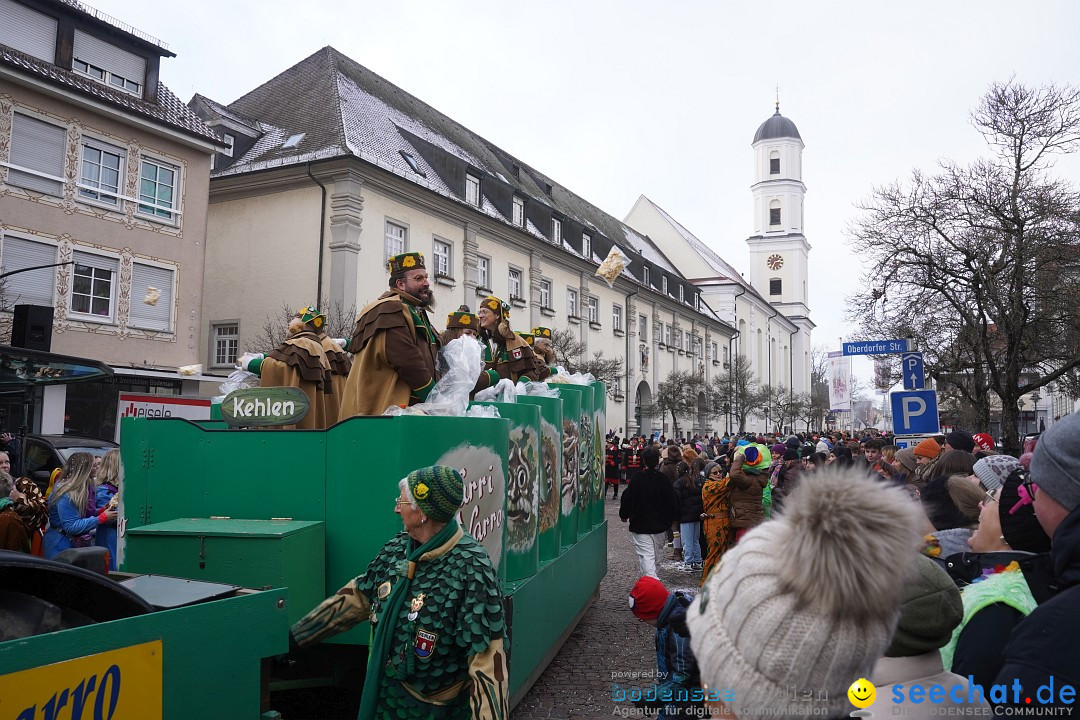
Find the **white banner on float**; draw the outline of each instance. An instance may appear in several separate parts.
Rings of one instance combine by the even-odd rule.
[[[830,411],[835,412],[851,411],[851,401],[850,384],[851,376],[850,357],[843,355],[842,351],[829,352],[829,389]]]

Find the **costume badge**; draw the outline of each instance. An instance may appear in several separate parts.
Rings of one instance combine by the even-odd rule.
[[[390,595],[391,589],[391,584],[388,580],[379,585],[377,592],[377,595],[380,600],[384,600]]]
[[[513,359],[517,360],[523,358],[523,351],[520,347],[512,351],[512,355]]]
[[[423,629],[418,629],[415,636],[414,647],[416,656],[422,658],[428,658],[433,652],[438,635]]]
[[[424,604],[425,594],[421,593],[413,598],[410,605],[410,612],[407,617],[409,621],[415,621],[418,616],[419,611],[421,610]]]

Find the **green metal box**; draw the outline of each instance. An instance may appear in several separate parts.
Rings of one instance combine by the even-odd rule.
[[[320,521],[256,520],[221,518],[181,518],[128,529],[124,569],[129,572],[147,573],[238,585],[251,588],[288,587],[288,616],[291,624],[325,598],[324,523]]]

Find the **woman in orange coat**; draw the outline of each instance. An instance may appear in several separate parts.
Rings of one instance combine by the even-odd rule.
[[[713,567],[718,563],[722,556],[733,544],[733,531],[731,524],[729,499],[730,495],[729,478],[718,463],[710,462],[704,469],[706,480],[702,488],[703,512],[701,516],[704,527],[704,534],[707,546],[707,551],[702,572],[701,583],[703,585]]]

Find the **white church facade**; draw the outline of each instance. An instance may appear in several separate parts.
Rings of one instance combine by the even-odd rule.
[[[804,234],[804,200],[807,188],[802,181],[802,153],[804,144],[794,123],[780,114],[778,105],[776,112],[759,127],[753,139],[754,165],[752,234],[746,240],[749,251],[748,273],[742,274],[654,202],[641,195],[623,221],[654,241],[684,276],[700,290],[703,301],[737,331],[722,352],[722,369],[731,371],[731,358],[742,354],[748,359],[756,381],[764,385],[787,388],[796,395],[810,392],[811,334],[814,327],[808,304],[808,259],[811,248]],[[749,418],[747,429],[764,429],[764,418]]]

